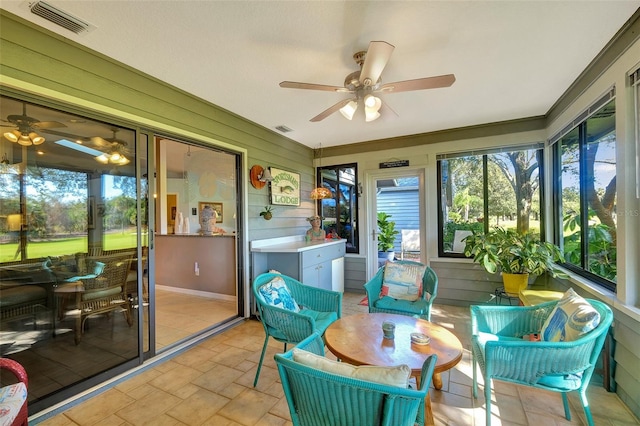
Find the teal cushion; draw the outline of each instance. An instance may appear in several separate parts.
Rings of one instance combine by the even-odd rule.
[[[304,308],[300,310],[301,314],[311,317],[315,320],[316,329],[322,334],[332,323],[338,319],[336,312],[322,312]]]
[[[394,311],[405,312],[411,314],[415,314],[420,315],[424,313],[426,302],[422,300],[413,301],[398,299],[393,298],[388,296],[385,296],[380,299],[374,302],[374,306],[379,309],[394,310]]]
[[[556,390],[567,391],[572,391],[577,389],[580,387],[582,380],[582,374],[571,374],[569,375],[549,375],[541,377],[537,384],[543,386]]]
[[[276,277],[259,288],[259,293],[267,304],[283,309],[286,309],[295,312],[300,312],[300,308],[292,296],[283,278],[281,277]]]

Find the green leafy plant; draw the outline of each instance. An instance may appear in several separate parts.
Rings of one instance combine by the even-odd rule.
[[[377,225],[379,230],[378,237],[378,251],[381,252],[391,251],[394,246],[395,237],[400,232],[394,229],[396,224],[394,221],[389,221],[390,215],[384,212],[377,212]]]
[[[269,220],[272,218],[273,214],[273,208],[270,206],[265,206],[265,207],[262,212],[259,213],[259,215],[263,217],[265,220]]]
[[[554,277],[567,278],[566,274],[557,268],[553,262],[564,260],[560,249],[551,243],[542,241],[532,233],[519,233],[514,230],[497,227],[492,231],[486,234],[482,231],[474,230],[472,235],[465,238],[465,255],[473,258],[473,261],[479,264],[489,273],[501,272],[515,274],[531,274],[540,275],[549,271]]]

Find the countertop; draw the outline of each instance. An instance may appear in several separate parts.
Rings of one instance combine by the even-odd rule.
[[[271,253],[275,252],[288,253],[294,253],[334,245],[347,243],[345,239],[326,239],[323,241],[305,241],[304,236],[293,236],[289,237],[284,237],[251,241],[251,252],[262,253]]]

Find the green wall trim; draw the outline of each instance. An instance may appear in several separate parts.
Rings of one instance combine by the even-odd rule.
[[[328,157],[355,154],[365,152],[381,151],[391,149],[412,147],[443,142],[449,142],[491,136],[519,133],[544,129],[546,125],[545,117],[532,117],[530,118],[458,128],[394,138],[383,139],[346,145],[323,148],[323,156]]]

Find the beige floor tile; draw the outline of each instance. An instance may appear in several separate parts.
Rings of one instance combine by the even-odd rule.
[[[278,399],[267,394],[250,389],[248,388],[221,409],[219,414],[247,426],[255,425],[258,421],[276,405]]]
[[[193,426],[208,424],[208,420],[212,417],[231,400],[204,389],[200,389],[189,397],[178,404],[166,412],[166,414],[188,425]]]
[[[64,414],[79,425],[83,426],[88,425],[92,425],[116,412],[136,403],[136,400],[125,394],[115,389],[111,389],[77,406],[72,408]]]
[[[194,379],[192,383],[213,392],[221,392],[243,374],[241,371],[222,365],[220,365],[214,368]]]
[[[172,419],[165,416],[165,412],[183,401],[175,396],[161,390],[156,390],[150,393],[130,404],[124,408],[116,412],[117,415],[133,425],[138,425],[155,424],[154,421],[158,422],[157,424],[176,424],[169,421]]]
[[[47,426],[126,425],[191,425],[234,426],[277,425],[291,426],[289,411],[280,382],[273,355],[283,351],[283,345],[271,338],[269,342],[258,385],[254,389],[253,382],[264,340],[264,330],[257,320],[248,320],[233,328],[203,341],[195,347],[121,383],[109,390],[40,424]],[[442,375],[446,385],[442,391],[431,390],[436,426],[485,426],[483,386],[479,386],[479,397],[476,401],[471,396],[472,374],[469,346],[469,308],[435,305],[432,320],[448,328],[461,339],[465,350],[462,361],[453,369]],[[585,424],[578,398],[570,396],[573,422],[566,422],[560,395],[496,381],[492,393],[492,426],[564,426]],[[597,426],[630,426],[639,424],[615,394],[608,393],[600,387],[592,386],[588,393]],[[343,315],[368,311],[367,307],[357,305],[363,294],[346,293],[344,299]],[[189,305],[187,298],[173,299],[172,313],[180,313],[180,309],[208,309],[207,302],[199,301]],[[176,335],[189,334],[184,330],[176,330]]]

